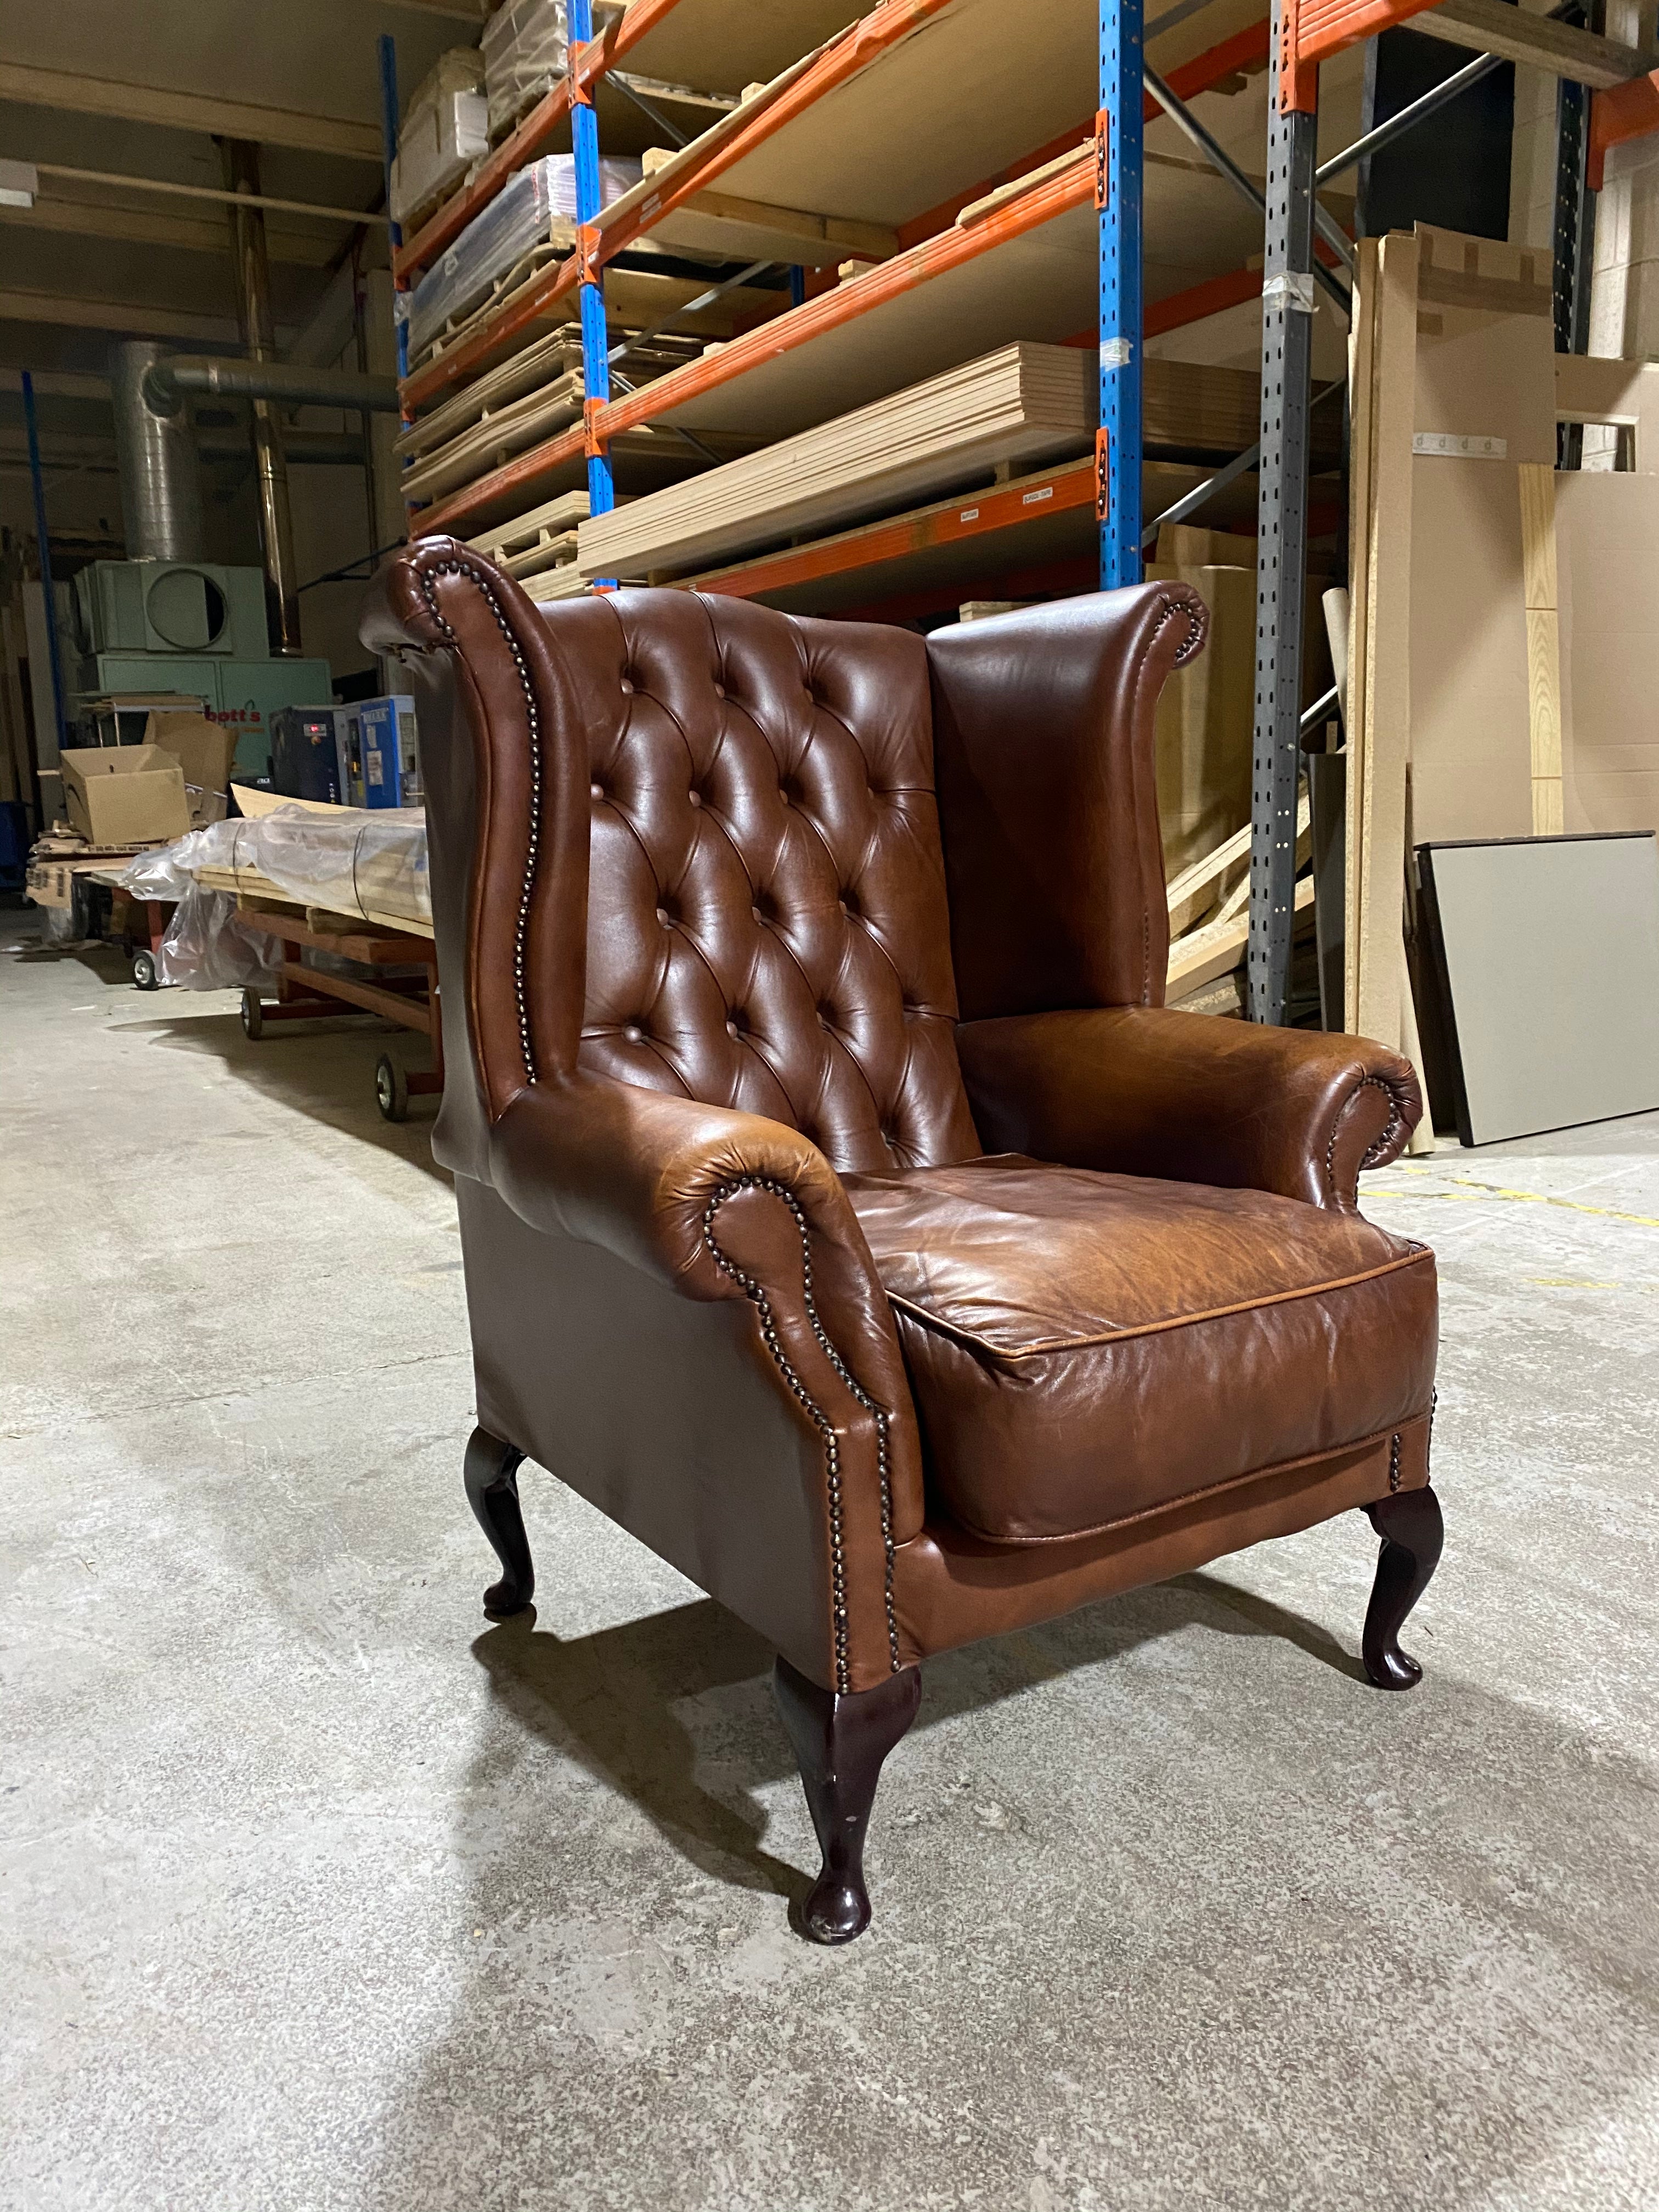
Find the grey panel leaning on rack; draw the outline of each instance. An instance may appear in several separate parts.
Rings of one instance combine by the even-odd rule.
[[[1659,999],[1659,848],[1651,831],[1434,843],[1419,848],[1421,907],[1435,1010],[1429,1066],[1437,1120],[1455,1117],[1464,1145],[1483,1144],[1659,1109],[1659,1024],[1651,1017]]]

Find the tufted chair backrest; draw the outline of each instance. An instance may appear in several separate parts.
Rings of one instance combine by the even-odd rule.
[[[796,618],[738,600],[670,590],[628,590],[550,608],[547,626],[572,678],[584,722],[592,806],[586,988],[579,1064],[598,1073],[777,1119],[801,1131],[842,1173],[956,1163],[980,1153],[957,1057],[950,930],[934,788],[928,677],[923,639],[890,627]]]

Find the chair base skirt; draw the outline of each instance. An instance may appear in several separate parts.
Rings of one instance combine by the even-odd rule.
[[[1357,1445],[1262,1471],[1239,1482],[1085,1536],[1012,1546],[984,1542],[947,1522],[929,1521],[919,1536],[896,1548],[893,1588],[902,1656],[907,1662],[1049,1620],[1103,1598],[1169,1579],[1264,1540],[1299,1532],[1345,1511],[1372,1508],[1427,1488],[1430,1418],[1425,1414]],[[1433,1570],[1432,1559],[1393,1622],[1391,1638]],[[1409,1577],[1404,1558],[1394,1563],[1401,1587]],[[1378,1534],[1394,1536],[1378,1513]]]

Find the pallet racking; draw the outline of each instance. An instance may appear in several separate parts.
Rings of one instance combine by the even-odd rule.
[[[1099,347],[1100,419],[1094,458],[696,578],[702,588],[777,596],[812,587],[845,612],[919,613],[969,578],[975,547],[1025,545],[1037,558],[1011,566],[1032,592],[1134,580],[1150,537],[1141,513],[1145,486],[1169,493],[1163,520],[1255,492],[1257,634],[1248,975],[1251,1016],[1277,1023],[1287,1017],[1295,890],[1316,287],[1346,305],[1352,246],[1318,200],[1345,172],[1448,104],[1501,59],[1522,59],[1588,91],[1589,118],[1577,175],[1592,194],[1610,149],[1659,127],[1656,58],[1501,0],[1271,0],[1271,11],[1156,75],[1147,69],[1142,0],[1101,0],[1091,24],[1076,0],[1027,0],[1012,40],[1000,0],[890,0],[781,64],[619,201],[599,207],[594,95],[625,58],[653,68],[675,37],[680,70],[702,36],[741,37],[732,0],[637,0],[593,33],[590,0],[571,0],[572,68],[463,190],[396,252],[395,281],[406,286],[520,169],[571,127],[580,196],[574,252],[549,265],[403,383],[406,418],[490,368],[579,292],[586,389],[581,418],[421,510],[416,528],[476,534],[570,488],[584,468],[594,513],[611,505],[612,443],[653,423],[708,435],[741,426],[776,439],[1013,337]],[[721,248],[791,267],[790,306],[643,386],[611,394],[605,273],[640,246]],[[1225,467],[1146,473],[1142,434],[1145,341],[1260,295],[1262,301],[1260,440]],[[1250,207],[1261,259],[1142,306],[1146,122],[1165,113]],[[1322,166],[1316,162],[1320,67],[1358,42],[1406,21],[1475,56],[1447,82]],[[1269,73],[1265,186],[1259,191],[1192,113],[1189,102],[1265,63]],[[925,206],[902,207],[896,176],[926,177],[937,139],[914,123],[933,103],[948,134],[969,118],[986,173]],[[791,172],[814,178],[809,216],[777,198]],[[824,9],[799,0],[796,23],[822,29]],[[1153,34],[1201,11],[1188,6],[1153,19]],[[788,6],[765,11],[773,38],[787,34]],[[843,251],[859,267],[823,287]],[[1093,78],[1094,112],[1068,90]]]

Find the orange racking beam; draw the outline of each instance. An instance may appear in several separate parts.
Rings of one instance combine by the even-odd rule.
[[[969,225],[953,227],[797,307],[768,320],[708,354],[594,411],[592,428],[597,437],[608,440],[659,416],[811,339],[823,335],[1091,199],[1094,192],[1094,148],[1079,146],[1075,160]],[[502,497],[527,495],[550,471],[586,450],[580,428],[548,441],[416,517],[420,535],[446,531]]]
[[[1434,4],[1434,0],[1285,0],[1282,17],[1279,92],[1281,110],[1311,112],[1316,104],[1317,69],[1322,61],[1402,22]]]
[[[1092,509],[1096,498],[1095,463],[1091,456],[1016,484],[953,498],[897,520],[872,524],[809,545],[764,556],[685,582],[684,588],[747,598],[875,565],[915,552],[997,532],[1032,516],[1084,507]]]
[[[1659,70],[1607,89],[1596,91],[1592,94],[1588,159],[1588,179],[1590,188],[1598,191],[1602,188],[1606,153],[1614,146],[1659,131]]]
[[[450,198],[393,257],[393,276],[400,288],[419,275],[503,188],[511,178],[538,155],[570,112],[571,77],[567,76],[538,103],[487,160],[475,179]],[[584,87],[590,87],[677,6],[678,0],[634,0],[620,20],[613,16],[603,32],[575,54],[574,76]]]
[[[1222,275],[1146,306],[1142,326],[1146,338],[1151,338],[1186,325],[1261,295],[1263,281],[1263,270],[1248,268]]]

